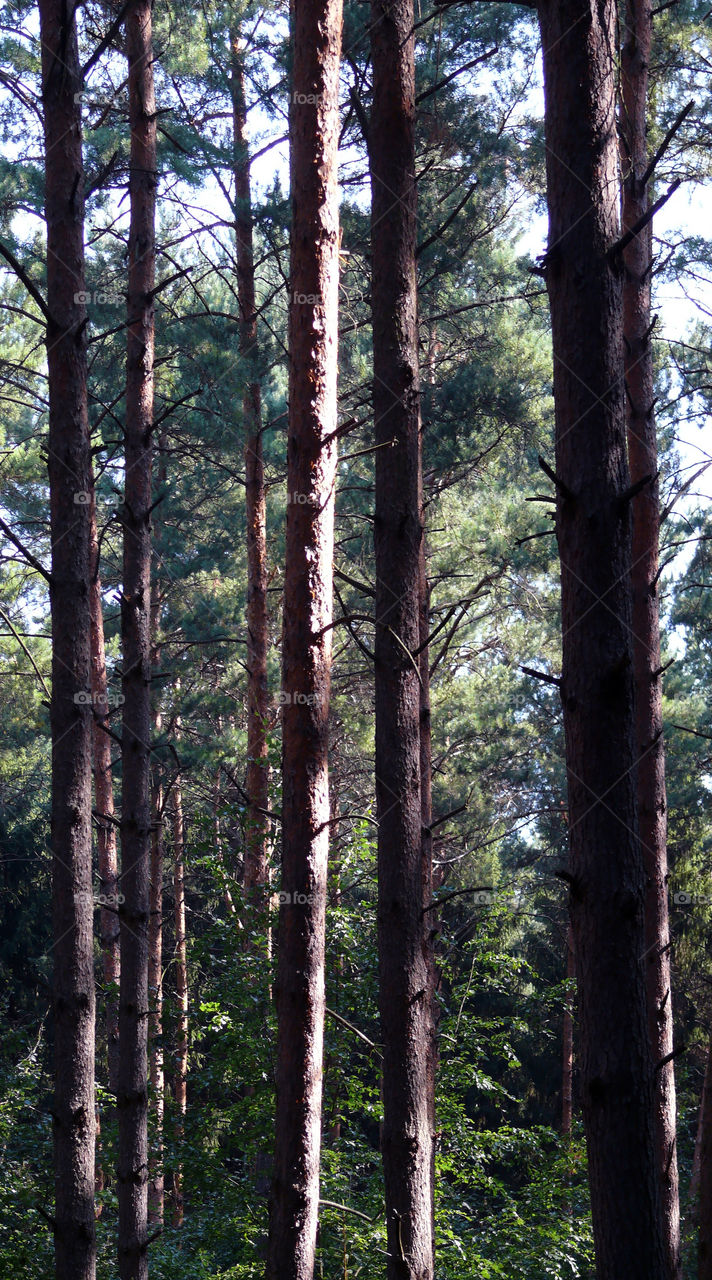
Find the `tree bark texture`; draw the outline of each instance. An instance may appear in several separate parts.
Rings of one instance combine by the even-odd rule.
[[[185,838],[183,814],[181,780],[179,776],[173,786],[174,918],[175,944],[176,1001],[177,1011],[175,1037],[174,1095],[176,1116],[175,1123],[175,1135],[178,1154],[173,1177],[173,1221],[176,1226],[183,1225],[184,1207],[180,1147],[184,1134],[187,1104],[188,1030],[189,1004],[187,962],[185,886]]]
[[[431,1280],[433,1273],[432,1201],[433,1125],[431,1092],[432,1056],[430,913],[424,912],[423,826],[423,788],[421,784],[421,696],[426,713],[427,692],[418,671],[423,543],[420,482],[420,428],[416,273],[415,98],[413,7],[411,0],[397,0],[387,8],[373,0],[371,12],[371,54],[373,70],[373,104],[369,133],[372,198],[371,248],[372,256],[373,395],[376,452],[375,499],[376,624],[375,637],[376,787],[378,822],[378,925],[384,1116],[382,1143],[387,1220],[388,1280]],[[431,807],[426,777],[425,808]]]
[[[49,466],[51,557],[52,688],[50,714],[52,750],[51,838],[52,852],[54,1082],[53,1119],[55,1194],[54,1219],[56,1280],[93,1280],[95,1273],[94,1185],[95,1163],[93,909],[91,805],[92,734],[90,606],[91,580],[90,507],[92,485],[87,400],[83,166],[80,95],[82,83],[74,12],[59,0],[39,0],[45,152],[45,214],[47,229],[47,352],[49,400]]]
[[[663,730],[658,581],[660,526],[660,508],[651,327],[652,226],[651,222],[631,240],[624,253],[623,299],[628,453],[631,483],[643,485],[632,502],[633,663],[636,703],[638,820],[646,875],[645,916],[645,965],[648,999],[648,1025],[654,1065],[672,1054],[673,1028],[668,899],[667,808]],[[627,0],[621,46],[621,131],[623,142],[623,232],[635,226],[649,209],[649,189],[643,179],[647,169],[648,76],[651,56],[652,21],[650,0]],[[669,1280],[680,1280],[682,1269],[678,1171],[676,1141],[676,1100],[674,1063],[672,1058],[654,1072],[654,1115],[661,1205]]]
[[[97,857],[101,900],[100,919],[100,940],[104,988],[104,1013],[107,1048],[108,1085],[111,1092],[116,1094],[118,1066],[118,989],[120,970],[118,904],[118,865],[111,753],[111,739],[105,728],[111,708],[106,668],[103,610],[95,495],[92,487],[90,542],[91,546],[91,576],[90,599],[91,621],[91,689],[94,712],[93,743],[93,769],[97,835]]]
[[[267,1280],[312,1280],[318,1213],[325,979],[324,964],[329,826],[328,762],[328,718],[330,691],[334,498],[336,471],[338,282],[338,201],[337,168],[339,129],[338,86],[342,15],[341,0],[295,0],[293,11],[293,66],[290,138],[292,221],[289,338],[288,494],[283,627],[283,821],[282,878],[276,994],[278,1025],[276,1078],[277,1096],[274,1173],[271,1193]]]
[[[247,527],[247,757],[246,779],[247,809],[245,833],[244,883],[248,892],[265,886],[268,878],[269,802],[268,728],[269,706],[267,667],[268,638],[266,509],[261,414],[261,388],[257,371],[258,346],[253,241],[250,162],[245,85],[244,49],[237,30],[231,32],[231,87],[233,111],[236,257],[239,315],[239,347],[244,363],[243,401],[246,523]]]
[[[150,795],[151,671],[150,523],[153,408],[156,157],[156,124],[153,79],[152,13],[150,0],[136,0],[126,17],[130,138],[130,211],[128,297],[123,586],[121,608],[123,655],[122,796],[121,838],[122,856],[120,923],[121,937],[118,1196],[119,1204],[119,1273],[122,1280],[146,1280],[148,1273],[147,1246],[147,1202],[148,1160],[147,1119],[148,943],[151,825]]]
[[[623,268],[615,247],[620,233],[616,90],[617,10],[612,0],[594,4],[589,0],[542,1],[539,10],[544,58],[549,244],[544,266],[552,316],[556,445],[557,532],[561,569],[563,655],[561,683],[569,799],[570,913],[577,966],[581,1099],[587,1145],[598,1280],[626,1276],[633,1280],[662,1280],[665,1270],[653,1119],[653,1071],[648,1038],[644,951],[645,876],[637,822],[635,708],[632,639],[630,483],[626,455],[623,362]]]

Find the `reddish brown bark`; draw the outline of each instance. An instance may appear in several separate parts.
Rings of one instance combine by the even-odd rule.
[[[176,999],[177,1012],[175,1042],[174,1096],[176,1113],[175,1126],[175,1137],[179,1155],[173,1177],[173,1221],[176,1226],[182,1225],[184,1212],[180,1147],[183,1137],[187,1106],[188,1020],[189,1013],[187,961],[185,895],[184,832],[181,781],[178,777],[173,788],[174,904]]]
[[[231,31],[231,88],[233,109],[236,253],[238,298],[240,316],[239,345],[244,362],[244,382],[243,400],[246,522],[247,530],[247,759],[246,778],[247,812],[245,830],[244,880],[247,891],[263,887],[268,877],[269,800],[268,729],[269,701],[267,671],[268,642],[266,508],[261,420],[261,387],[256,371],[258,349],[254,267],[250,161],[245,92],[244,53],[239,33]]]
[[[124,548],[121,611],[123,652],[122,801],[121,835],[122,857],[120,924],[121,936],[118,1195],[119,1209],[118,1263],[121,1280],[146,1280],[148,1273],[147,1246],[147,1190],[148,1168],[147,1119],[148,938],[151,828],[150,797],[151,672],[150,579],[151,541],[150,527],[153,406],[156,142],[151,0],[136,0],[126,18],[130,132],[130,206],[125,454]]]
[[[425,798],[421,780],[421,684],[416,657],[421,633],[422,525],[421,521],[419,388],[415,255],[416,215],[414,131],[415,99],[413,8],[411,0],[398,0],[386,10],[373,0],[371,32],[373,103],[369,134],[372,199],[372,304],[376,459],[375,538],[376,584],[375,680],[379,906],[378,920],[384,1116],[382,1147],[385,1185],[389,1280],[431,1280],[433,1273],[432,1199],[433,1133],[430,1076],[432,1072],[430,914],[424,911],[424,871],[423,812],[430,804],[426,777]]]
[[[283,704],[282,903],[280,911],[276,1002],[278,1021],[276,1080],[277,1094],[274,1173],[271,1191],[267,1280],[312,1280],[318,1215],[323,1042],[325,922],[329,828],[328,757],[328,718],[330,691],[334,498],[336,468],[338,283],[338,85],[342,12],[340,0],[296,0],[293,12],[293,62],[290,144],[292,215],[289,338],[288,504],[287,508],[283,638]]]
[[[624,253],[623,297],[628,451],[631,483],[644,485],[633,501],[632,565],[631,578],[633,597],[633,664],[635,683],[638,763],[637,778],[639,828],[646,875],[645,918],[649,1034],[654,1065],[669,1057],[673,1048],[673,1027],[667,875],[667,806],[662,711],[659,599],[657,590],[660,525],[660,511],[651,328],[652,220],[633,238]],[[621,52],[621,130],[623,141],[623,231],[633,228],[648,211],[650,201],[647,184],[643,182],[649,160],[647,140],[648,82],[652,36],[651,0],[627,0]],[[661,1204],[669,1280],[680,1280],[682,1269],[676,1130],[675,1066],[671,1059],[654,1072],[654,1112]]]
[[[569,796],[570,912],[577,967],[580,1086],[587,1142],[597,1277],[663,1280],[665,1267],[653,1121],[653,1070],[648,1037],[645,975],[643,966],[645,877],[637,823],[635,713],[632,655],[631,518],[625,439],[622,320],[622,263],[614,248],[620,234],[616,98],[617,7],[612,1],[542,0],[539,9],[544,57],[549,243],[545,266],[553,329],[557,512],[556,525],[561,565],[563,659],[561,683]]]
[[[84,213],[82,141],[79,96],[82,86],[74,12],[59,0],[39,0],[45,151],[45,213],[47,228],[47,350],[49,401],[49,439],[48,460],[52,554],[50,592],[52,631],[52,691],[50,711],[52,751],[51,841],[52,845],[54,1085],[53,1118],[55,1193],[54,1222],[56,1280],[93,1280],[95,1269],[94,1184],[95,1172],[93,905],[91,809],[92,727],[90,652],[90,594],[91,564],[89,496],[92,488],[87,407],[86,312],[84,301]]]
[[[110,710],[105,654],[104,627],[95,495],[92,487],[90,543],[92,572],[90,595],[91,627],[91,688],[94,711],[93,754],[94,795],[97,832],[97,856],[101,899],[100,922],[100,940],[104,988],[104,1010],[107,1051],[108,1083],[111,1092],[116,1094],[118,1065],[118,989],[120,969],[118,902],[118,867],[111,755],[111,738],[105,730]]]

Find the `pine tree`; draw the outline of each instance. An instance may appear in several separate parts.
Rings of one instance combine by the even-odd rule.
[[[330,817],[328,782],[328,729],[332,640],[332,578],[337,445],[337,352],[339,251],[337,165],[339,133],[338,91],[342,12],[341,0],[296,0],[293,13],[293,63],[290,117],[290,167],[292,209],[289,328],[289,418],[287,452],[287,513],[284,588],[282,726],[282,888],[278,939],[275,1164],[271,1195],[267,1274],[270,1280],[312,1280],[318,1219],[323,1036],[325,997],[325,928]]]
[[[380,1001],[383,1045],[383,1162],[385,1183],[389,1280],[433,1277],[433,1106],[432,957],[430,899],[429,707],[427,678],[420,677],[418,652],[427,646],[428,606],[423,539],[416,266],[415,110],[414,17],[411,0],[398,0],[385,14],[375,0],[371,12],[371,55],[373,70],[373,102],[368,134],[372,197],[371,227],[373,360],[373,400],[376,452],[374,537],[376,574],[375,685],[376,739],[375,765],[378,823],[378,925]]]
[[[84,285],[84,181],[81,122],[81,78],[75,17],[60,0],[42,0],[39,9],[42,50],[42,96],[45,148],[45,214],[47,229],[47,298],[45,310],[49,398],[48,470],[50,487],[52,662],[51,730],[52,740],[53,962],[54,1074],[53,1120],[55,1189],[54,1230],[56,1280],[93,1280],[95,1269],[94,1187],[95,1165],[93,907],[91,824],[92,709],[91,700],[91,554],[90,517],[92,484],[87,404],[86,311]]]
[[[556,430],[555,471],[548,467],[556,488],[556,527],[561,568],[562,668],[560,687],[564,718],[568,791],[570,909],[579,995],[579,1061],[598,1275],[661,1280],[665,1273],[653,1127],[653,1068],[648,1039],[643,965],[645,877],[637,821],[635,718],[632,640],[630,483],[625,448],[625,408],[615,76],[616,6],[609,0],[596,10],[582,0],[554,4],[544,0],[539,10],[544,57],[549,242],[544,267],[552,317]]]
[[[130,217],[128,283],[128,332],[126,373],[125,478],[123,513],[123,577],[121,602],[123,715],[122,726],[121,904],[120,909],[121,975],[120,979],[118,1116],[119,1122],[118,1192],[119,1208],[118,1256],[120,1280],[145,1280],[148,1274],[147,1241],[148,1140],[147,1135],[148,936],[150,880],[151,810],[150,800],[151,662],[150,524],[153,408],[156,154],[156,114],[153,81],[152,0],[135,0],[126,16],[130,142]]]

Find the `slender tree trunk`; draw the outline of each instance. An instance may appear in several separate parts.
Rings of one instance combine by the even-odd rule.
[[[123,592],[121,604],[123,650],[122,861],[120,922],[121,936],[118,1198],[119,1202],[119,1273],[122,1280],[146,1280],[148,1273],[147,1244],[147,1190],[148,1168],[147,1117],[148,945],[151,826],[150,799],[151,668],[150,585],[151,538],[150,530],[153,400],[156,149],[151,0],[136,0],[126,18],[130,131],[130,205],[127,378],[126,398]]]
[[[150,909],[148,933],[149,1038],[152,1127],[152,1149],[149,1161],[148,1211],[150,1225],[162,1225],[164,1210],[163,1131],[164,1109],[164,1060],[162,1039],[163,981],[163,898],[162,889],[164,858],[163,801],[163,785],[157,768],[153,788],[153,821],[150,874]],[[159,712],[155,718],[156,737],[161,733],[161,717]]]
[[[97,857],[102,906],[100,912],[100,940],[104,988],[104,1007],[109,1091],[116,1095],[118,1070],[118,989],[120,970],[118,899],[118,867],[111,754],[111,739],[105,728],[110,710],[105,653],[103,610],[95,497],[92,484],[90,543],[92,572],[90,592],[91,632],[91,688],[94,711],[93,744],[93,768],[97,831]]]
[[[276,1080],[277,1094],[274,1173],[271,1191],[267,1280],[312,1280],[318,1216],[323,1043],[325,922],[329,831],[328,724],[330,689],[334,499],[336,470],[338,280],[338,199],[337,170],[339,127],[338,94],[342,11],[341,0],[295,0],[293,15],[293,66],[290,141],[292,207],[288,472],[283,640],[283,817],[282,882],[276,998],[278,1021]]]
[[[267,731],[269,710],[267,668],[268,644],[266,506],[261,420],[261,389],[256,367],[258,357],[249,145],[246,124],[247,116],[244,79],[244,54],[239,34],[234,28],[231,32],[231,85],[233,112],[237,282],[240,318],[239,344],[244,363],[244,385],[243,398],[246,524],[247,528],[247,767],[246,772],[247,816],[245,834],[244,880],[246,890],[262,889],[267,884],[269,823],[266,812],[269,807],[269,776]]]
[[[433,869],[432,804],[432,744],[430,689],[430,651],[428,641],[430,630],[430,585],[428,581],[425,530],[425,507],[422,491],[422,434],[421,430],[420,484],[421,494],[421,519],[423,531],[420,553],[420,598],[419,641],[421,648],[418,663],[421,684],[420,697],[420,762],[422,841],[422,898],[426,931],[424,942],[428,967],[428,993],[427,1088],[431,1142],[430,1192],[431,1196],[431,1225],[433,1258],[435,1251],[435,1146],[436,1120],[436,1082],[438,1059],[436,992],[437,976],[435,958],[435,942],[439,926],[438,914],[432,907],[434,883]]]
[[[173,1179],[173,1194],[174,1198],[173,1219],[174,1225],[181,1226],[183,1222],[184,1209],[180,1147],[183,1140],[187,1107],[188,1028],[188,988],[185,897],[185,843],[181,783],[180,776],[173,786],[174,903],[177,1013],[175,1051],[174,1094],[176,1112],[175,1127],[175,1137],[178,1154]]]
[[[710,1041],[707,1051],[706,1061],[693,1156],[691,1176],[688,1197],[691,1214],[694,1222],[698,1221],[700,1186],[700,1171],[704,1121],[706,1112],[708,1108],[712,1114],[712,1099],[707,1096],[712,1088],[712,1041]]]
[[[52,745],[51,838],[52,842],[54,1085],[53,1118],[55,1192],[54,1223],[56,1280],[93,1280],[95,1273],[94,1183],[95,1167],[93,906],[91,805],[92,727],[90,652],[90,522],[91,466],[87,408],[86,311],[84,303],[84,214],[81,116],[78,95],[82,87],[74,11],[59,0],[39,0],[45,149],[45,213],[47,228],[47,346],[49,405],[49,472],[51,545],[52,691],[50,713]]]
[[[573,994],[568,994],[565,1000],[563,1022],[563,1058],[562,1081],[562,1134],[567,1138],[571,1137],[573,1112],[573,1073],[574,1051],[573,1028],[574,1019]],[[575,963],[571,925],[569,924],[567,932],[566,947],[566,977],[570,982],[575,976]]]
[[[633,501],[632,563],[633,621],[633,663],[636,698],[638,805],[640,835],[646,875],[645,930],[649,1033],[654,1065],[669,1057],[673,1047],[673,1027],[667,875],[667,806],[662,711],[659,599],[657,590],[660,517],[651,325],[652,221],[625,249],[623,291],[628,453],[631,483],[643,486]],[[649,208],[649,191],[643,179],[647,166],[648,75],[651,55],[652,21],[650,0],[627,0],[621,55],[621,131],[624,142],[623,231],[635,226]],[[671,1059],[654,1071],[654,1099],[658,1173],[669,1280],[679,1280],[682,1274],[674,1064]]]
[[[557,533],[561,566],[563,658],[561,683],[569,795],[570,911],[577,966],[581,1094],[587,1146],[598,1279],[663,1280],[665,1269],[653,1119],[653,1070],[648,1037],[645,975],[643,962],[645,874],[638,835],[631,595],[631,515],[625,441],[622,316],[622,263],[613,249],[619,236],[619,182],[616,119],[617,6],[612,1],[543,0],[539,8],[544,59],[549,237],[545,271],[552,315],[556,441]]]
[[[696,1211],[699,1224],[698,1245],[698,1280],[712,1280],[712,1040],[709,1049],[701,1102],[698,1135],[695,1153],[696,1158],[699,1200],[696,1189],[691,1188],[692,1210]],[[693,1180],[696,1174],[693,1164]]]
[[[97,834],[97,857],[100,887],[100,942],[102,966],[107,1078],[109,1090],[116,1096],[118,1060],[118,988],[120,969],[118,907],[118,872],[111,755],[111,740],[107,731],[110,706],[106,669],[102,595],[101,588],[95,488],[92,474],[90,510],[90,561],[91,695],[94,714],[92,766]],[[97,1194],[106,1186],[105,1172],[101,1159],[101,1118],[98,1100],[95,1105],[96,1121],[96,1157],[95,1186]],[[101,1215],[101,1206],[98,1202],[95,1208],[96,1219]]]
[[[151,782],[152,818],[148,937],[149,1045],[149,1074],[151,1086],[149,1101],[149,1164],[148,1219],[151,1226],[162,1225],[164,1216],[164,1187],[163,1135],[165,1100],[164,1053],[163,1046],[163,880],[165,856],[164,795],[162,764],[157,755],[154,759]],[[153,547],[155,570],[152,575],[150,589],[151,600],[150,623],[152,682],[155,690],[153,720],[155,741],[160,741],[162,730],[159,678],[162,658],[160,629],[162,600],[158,572],[160,562],[159,543],[159,528],[154,528]],[[164,432],[160,432],[157,446],[156,487],[159,494],[165,491],[167,476],[167,441]]]
[[[376,587],[375,679],[379,905],[378,920],[384,1115],[382,1146],[385,1184],[389,1280],[431,1280],[433,1275],[432,1174],[433,1165],[430,916],[424,910],[423,803],[429,812],[428,776],[421,786],[421,696],[426,697],[415,656],[421,637],[422,524],[421,519],[419,379],[417,344],[414,36],[412,0],[397,0],[386,10],[373,0],[371,32],[373,103],[369,134],[372,195],[372,301],[376,459],[375,537]]]

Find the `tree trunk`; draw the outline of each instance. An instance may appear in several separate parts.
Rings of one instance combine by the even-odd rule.
[[[631,483],[644,485],[632,503],[633,668],[635,681],[638,770],[638,817],[646,876],[645,939],[649,1032],[654,1065],[672,1054],[673,1029],[667,875],[667,808],[662,711],[659,600],[657,591],[660,517],[651,324],[652,221],[632,239],[624,254],[623,300],[628,451]],[[652,24],[650,0],[627,0],[621,55],[621,131],[624,142],[623,231],[633,227],[649,210],[649,192],[642,180],[648,164],[647,128],[648,74],[651,54]],[[662,1215],[669,1280],[680,1280],[682,1269],[676,1131],[675,1065],[671,1059],[654,1074],[654,1115]]]
[[[325,920],[329,832],[328,721],[330,690],[334,497],[336,474],[338,280],[338,201],[337,168],[339,131],[338,91],[342,11],[341,0],[295,0],[293,15],[293,69],[290,120],[290,159],[292,202],[288,466],[283,639],[283,818],[282,881],[276,997],[278,1024],[276,1077],[277,1095],[274,1174],[271,1191],[267,1280],[313,1280],[318,1212],[323,1041]]]
[[[150,910],[148,932],[149,1040],[152,1125],[152,1148],[149,1161],[148,1215],[151,1226],[162,1225],[164,1212],[163,1133],[164,1105],[164,1060],[162,1038],[163,987],[162,982],[163,960],[163,899],[162,888],[164,857],[163,805],[163,785],[157,768],[153,788],[153,826],[151,848],[150,883]],[[156,737],[162,729],[160,712],[155,718]]]
[[[175,1227],[183,1224],[184,1208],[180,1154],[180,1146],[183,1139],[187,1104],[188,1024],[188,989],[185,898],[184,833],[181,781],[179,776],[173,786],[174,902],[176,977],[176,1002],[177,1006],[174,1090],[176,1115],[175,1124],[175,1140],[178,1154],[173,1179],[173,1193],[174,1199],[173,1220]]]
[[[243,361],[244,390],[243,398],[246,524],[247,528],[247,758],[246,779],[247,809],[245,833],[244,881],[247,892],[265,888],[268,879],[269,797],[269,776],[267,731],[269,711],[267,668],[268,631],[267,584],[266,503],[261,423],[261,388],[256,369],[258,357],[249,145],[246,126],[247,115],[244,82],[244,55],[239,34],[231,30],[231,84],[234,138],[235,219],[238,299],[240,317],[239,346]]]
[[[693,1222],[697,1222],[699,1210],[700,1176],[700,1169],[704,1119],[707,1106],[712,1108],[712,1099],[707,1100],[707,1094],[712,1088],[712,1041],[709,1042],[707,1050],[705,1069],[695,1140],[692,1166],[688,1197],[690,1212]]]
[[[118,989],[120,969],[118,903],[118,872],[116,834],[114,823],[113,785],[110,738],[107,729],[111,705],[107,681],[97,519],[94,479],[93,474],[90,495],[90,565],[91,698],[94,715],[92,745],[93,750],[92,765],[97,836],[97,858],[100,888],[100,942],[102,967],[107,1080],[109,1091],[116,1096],[118,1061]],[[105,1188],[105,1173],[101,1160],[101,1119],[98,1101],[96,1105],[96,1158],[95,1187],[98,1194]],[[95,1217],[100,1217],[101,1205],[95,1206]]]
[[[572,1129],[573,1107],[573,1065],[574,1059],[573,1026],[574,1019],[573,998],[572,994],[567,994],[564,1007],[563,1028],[562,1106],[562,1134],[569,1139]],[[569,923],[566,942],[566,977],[570,982],[575,976],[575,961],[571,928]]]
[[[424,941],[429,972],[428,993],[427,1088],[430,1132],[432,1136],[430,1160],[431,1227],[433,1258],[435,1251],[435,1145],[436,1121],[436,1081],[438,1061],[436,986],[435,940],[439,929],[438,913],[431,907],[434,888],[432,820],[432,743],[430,689],[430,651],[428,641],[430,630],[430,585],[428,581],[425,530],[425,507],[422,491],[422,434],[421,430],[421,456],[419,466],[420,473],[422,538],[420,560],[420,600],[419,639],[421,650],[418,661],[421,684],[420,697],[420,767],[422,835],[422,899],[426,931]]]
[[[712,1043],[710,1047],[701,1104],[699,1131],[699,1194],[698,1219],[699,1223],[698,1246],[698,1280],[712,1280],[712,1078]]]
[[[92,731],[90,611],[91,550],[90,529],[91,464],[87,407],[86,310],[84,300],[84,214],[81,116],[78,96],[82,87],[74,12],[59,0],[39,0],[45,149],[45,213],[47,228],[47,348],[49,403],[49,475],[51,544],[52,691],[50,713],[52,745],[51,840],[52,844],[54,1085],[53,1116],[55,1193],[54,1224],[56,1280],[92,1280],[95,1274],[94,1167],[95,1161],[93,907],[91,805]]]
[[[539,8],[544,54],[549,240],[545,271],[552,315],[556,436],[557,533],[561,566],[563,656],[561,683],[569,796],[570,912],[577,967],[581,1096],[588,1151],[597,1277],[663,1280],[665,1269],[653,1119],[653,1068],[649,1046],[643,957],[645,876],[638,832],[635,769],[635,704],[632,657],[631,518],[625,442],[622,318],[622,263],[613,248],[619,236],[619,181],[616,124],[616,5],[610,0],[592,6],[589,0],[543,1]]]
[[[91,498],[91,528],[90,532],[92,573],[90,591],[91,631],[91,688],[94,711],[93,744],[93,768],[97,831],[97,856],[101,898],[100,929],[107,1051],[108,1085],[111,1092],[116,1095],[118,1067],[118,988],[120,972],[118,901],[118,868],[111,753],[111,739],[104,726],[108,721],[110,706],[106,667],[102,593],[99,567],[99,549],[94,488],[92,483]]]
[[[119,1203],[119,1273],[122,1280],[146,1280],[148,1273],[147,1246],[147,1108],[148,936],[151,827],[150,798],[151,668],[150,585],[151,536],[150,529],[153,399],[156,149],[151,0],[136,0],[126,18],[130,131],[130,209],[126,413],[123,587],[121,609],[123,650],[122,861],[120,922],[121,936],[118,1199]]]
[[[376,460],[375,537],[376,580],[375,685],[376,728],[376,788],[378,819],[378,925],[381,1025],[384,1048],[383,1069],[384,1120],[382,1146],[385,1186],[389,1280],[431,1280],[433,1273],[432,1206],[433,1127],[430,1082],[432,1068],[431,1015],[430,913],[424,913],[423,798],[421,782],[421,695],[425,694],[414,655],[420,644],[422,526],[420,499],[420,432],[415,253],[416,215],[414,132],[415,102],[413,7],[411,0],[398,0],[386,11],[373,0],[371,34],[373,101],[369,138],[372,196],[372,302]]]

